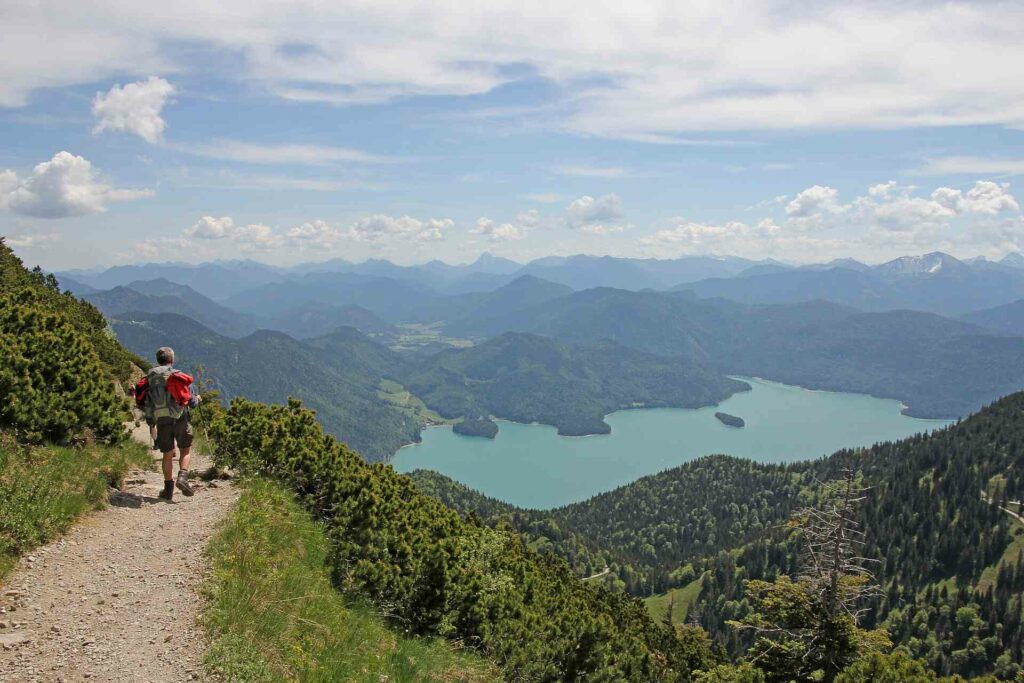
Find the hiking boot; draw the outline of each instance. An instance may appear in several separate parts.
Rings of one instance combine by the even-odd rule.
[[[158,493],[158,498],[171,502],[173,498],[173,493],[174,487],[172,482],[166,481],[163,489]]]
[[[194,490],[188,480],[188,475],[187,471],[180,471],[177,478],[176,483],[177,488],[186,496],[194,496]]]

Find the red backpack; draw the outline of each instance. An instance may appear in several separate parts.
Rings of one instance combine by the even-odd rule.
[[[144,376],[135,384],[134,393],[136,408],[142,411],[145,409],[145,402],[148,385],[148,378]]]

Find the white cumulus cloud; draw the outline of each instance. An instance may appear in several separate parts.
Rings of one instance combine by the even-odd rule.
[[[135,257],[150,259],[167,259],[187,255],[192,249],[192,244],[189,240],[182,238],[151,238],[135,244],[133,249]]]
[[[1008,184],[999,184],[989,181],[978,181],[965,195],[963,201],[963,210],[974,213],[993,215],[1006,211],[1020,211],[1020,205],[1010,192]]]
[[[785,210],[792,223],[806,229],[811,229],[823,227],[828,215],[840,213],[846,209],[837,202],[838,192],[835,188],[825,186],[815,185],[800,192],[786,205]]]
[[[40,247],[45,244],[53,242],[60,238],[60,235],[56,233],[24,233],[7,236],[4,240],[6,244],[13,247],[28,248]]]
[[[283,245],[283,238],[266,225],[256,223],[237,227],[232,237],[240,246],[242,251],[252,253],[263,253],[272,251]]]
[[[621,198],[617,194],[611,193],[597,198],[587,195],[581,197],[573,201],[567,206],[565,215],[566,225],[573,229],[592,234],[608,234],[614,232],[620,232],[623,228],[622,222],[624,217]]]
[[[639,239],[638,243],[649,255],[664,256],[693,253],[713,253],[742,255],[752,258],[775,257],[819,262],[832,258],[851,255],[870,260],[881,254],[896,256],[912,252],[943,250],[976,254],[980,252],[995,256],[1024,247],[1024,221],[1019,204],[1007,185],[981,180],[966,190],[940,186],[927,195],[920,188],[889,181],[869,186],[863,194],[843,203],[836,188],[817,185],[804,189],[785,205],[781,223],[768,216],[755,223],[736,221],[709,223],[676,218],[665,227]],[[751,208],[770,208],[784,201],[786,196],[782,195]]]
[[[475,226],[469,230],[471,233],[485,236],[493,242],[500,242],[520,239],[525,236],[526,231],[519,226],[512,223],[499,223],[487,217],[481,217],[476,222]]]
[[[232,218],[228,217],[217,218],[210,216],[203,216],[194,224],[185,230],[184,234],[189,237],[194,237],[200,239],[223,239],[233,235],[235,227]]]
[[[231,217],[222,217],[204,216],[182,233],[185,238],[193,238],[201,240],[229,240],[244,252],[269,252],[284,245],[285,237],[277,233],[270,227],[264,224],[256,223],[237,225]]]
[[[479,218],[469,232],[473,234],[483,235],[493,242],[504,242],[522,239],[530,232],[542,227],[545,222],[538,211],[533,208],[519,213],[512,222],[499,222],[486,217]]]
[[[109,130],[134,134],[153,144],[161,140],[166,127],[162,114],[163,109],[175,92],[174,86],[161,77],[151,77],[146,80],[122,85],[114,85],[107,93],[96,93],[92,103],[92,112],[96,119],[94,133]]]
[[[339,240],[343,237],[342,233],[338,228],[324,220],[317,219],[303,223],[288,230],[286,236],[291,243],[303,248],[312,247],[329,249]]]
[[[27,178],[19,179],[13,171],[8,170],[0,172],[0,205],[18,214],[42,218],[60,218],[106,212],[108,203],[130,200],[154,195],[151,190],[116,189],[103,181],[87,159],[62,150],[53,156],[51,160],[38,164]]]
[[[394,217],[383,214],[375,214],[360,219],[351,225],[346,234],[348,238],[358,241],[369,242],[378,242],[394,238],[402,238],[420,242],[428,242],[444,239],[446,232],[455,226],[451,219],[431,219],[424,221],[408,216]]]

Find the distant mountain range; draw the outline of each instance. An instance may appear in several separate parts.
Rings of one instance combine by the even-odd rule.
[[[383,341],[390,341],[396,336],[396,329],[368,310],[355,304],[333,305],[327,303],[305,302],[263,316],[236,311],[212,300],[189,287],[160,278],[155,280],[137,281],[108,290],[85,293],[81,296],[101,310],[107,317],[117,318],[134,313],[172,313],[189,317],[219,334],[230,337],[243,337],[259,329],[277,330],[298,338],[310,338],[326,334],[344,326],[354,327],[370,336]]]
[[[130,348],[148,357],[157,345],[185,345],[191,357],[216,369],[226,391],[279,402],[291,394],[309,398],[328,426],[374,457],[385,457],[415,437],[423,417],[387,411],[362,426],[330,413],[348,400],[345,415],[355,415],[386,399],[377,394],[382,379],[394,379],[447,418],[493,416],[552,424],[566,434],[603,432],[603,414],[624,405],[708,405],[736,390],[726,375],[757,376],[812,388],[857,392],[902,400],[911,416],[957,418],[1024,386],[1024,261],[1010,256],[1001,262],[963,261],[938,253],[869,266],[849,259],[798,268],[779,263],[703,258],[660,261],[583,257],[541,259],[524,266],[490,256],[463,267],[434,262],[408,268],[384,261],[328,262],[281,270],[247,262],[200,266],[162,265],[155,271],[212,287],[232,273],[249,285],[217,299],[169,277],[133,280],[84,295],[115,322],[114,328]],[[370,344],[390,354],[374,371],[360,373],[359,391],[348,380],[332,390],[283,379],[253,389],[240,359],[257,349],[260,357],[286,356],[281,372],[292,368],[298,377],[312,378],[327,349],[321,341],[347,328],[359,336],[342,334],[338,343]],[[716,270],[732,272],[730,276],[698,280],[672,290],[577,286],[605,280],[643,284]],[[73,273],[75,286],[88,287],[148,271],[146,267],[123,267],[102,273]],[[174,314],[202,325],[172,325],[162,314]],[[571,394],[568,408],[548,402],[545,396]],[[487,289],[457,292],[470,281]],[[334,369],[351,381],[350,367]],[[473,348],[444,351],[453,344]]]
[[[373,259],[360,263],[353,263],[339,259],[298,265],[290,268],[278,268],[251,261],[214,262],[195,265],[167,263],[112,267],[104,271],[69,271],[57,274],[66,288],[104,290],[136,281],[162,278],[188,286],[215,300],[222,300],[271,284],[322,281],[318,276],[343,274],[388,279],[447,295],[490,291],[523,275],[532,275],[577,289],[606,286],[628,289],[667,289],[679,284],[714,277],[732,277],[756,265],[775,262],[757,262],[735,257],[722,258],[699,256],[668,260],[584,256],[546,257],[524,265],[485,253],[472,264],[452,265],[437,261],[411,266],[397,265],[385,260]]]
[[[96,306],[108,317],[117,317],[130,312],[172,313],[188,317],[228,336],[238,337],[253,333],[258,327],[254,317],[220,305],[186,285],[175,283],[163,278],[152,280],[143,280],[117,286],[109,290],[86,293],[83,298]]]
[[[1024,298],[1010,303],[986,309],[971,312],[961,316],[962,320],[1000,333],[1012,335],[1024,335]]]
[[[906,256],[873,267],[850,258],[797,267],[775,261],[698,256],[667,260],[583,256],[541,258],[524,265],[486,254],[471,264],[451,265],[436,261],[405,267],[381,259],[352,263],[338,259],[283,268],[247,261],[217,262],[197,265],[159,264],[114,267],[102,272],[72,271],[57,274],[64,287],[84,296],[135,282],[161,279],[183,285],[234,310],[255,316],[271,316],[303,304],[342,306],[353,304],[366,308],[390,323],[448,321],[449,298],[489,293],[526,275],[578,290],[606,287],[636,291],[647,289],[689,291],[702,298],[722,297],[745,303],[793,303],[821,299],[869,311],[911,309],[955,316],[1008,304],[1024,298],[1024,256],[1015,252],[996,262],[981,259],[961,260],[940,252],[917,256]]]
[[[997,262],[978,260],[966,262],[936,251],[923,256],[904,257],[876,266],[869,266],[849,260],[826,265],[756,272],[730,278],[715,278],[678,285],[675,289],[690,291],[702,298],[721,297],[745,303],[791,303],[820,299],[836,302],[868,311],[907,309],[933,312],[945,315],[959,315],[1012,302],[1024,297],[1024,266],[1017,253]]]

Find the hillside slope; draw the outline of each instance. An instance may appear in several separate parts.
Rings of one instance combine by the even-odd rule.
[[[725,456],[703,458],[552,512],[520,510],[477,494],[438,474],[418,472],[412,476],[429,494],[491,523],[508,522],[532,543],[571,561],[581,575],[607,564],[629,592],[644,595],[703,578],[690,614],[735,654],[749,642],[725,623],[746,613],[743,581],[796,573],[800,547],[785,524],[796,509],[813,501],[823,482],[839,476],[845,467],[860,471],[869,488],[859,514],[867,540],[864,555],[878,562],[872,566],[883,591],[871,604],[867,625],[887,624],[895,641],[906,646],[940,672],[973,675],[1006,670],[1006,662],[1021,662],[1024,651],[1024,557],[1020,550],[1024,525],[1000,507],[1024,498],[1024,392],[1006,397],[959,423],[938,431],[864,449],[841,451],[827,458],[788,465],[767,465]],[[949,616],[963,608],[963,624]],[[964,651],[973,637],[974,654]]]
[[[870,313],[823,301],[773,305],[748,305],[720,299],[699,300],[684,295],[594,288],[514,311],[504,317],[461,321],[454,332],[514,330],[549,336],[564,343],[585,344],[607,339],[648,353],[688,358],[726,374],[755,376],[812,388],[864,393],[903,401],[915,417],[956,418],[975,411],[996,398],[1024,388],[1024,340],[990,333],[980,327],[929,313],[906,311]]]
[[[257,327],[253,318],[222,306],[200,294],[188,286],[176,284],[164,279],[149,281],[137,281],[108,290],[86,294],[83,298],[96,306],[109,318],[116,318],[125,314],[138,311],[152,314],[171,313],[189,317],[219,333],[231,337],[240,337],[252,333]]]
[[[228,399],[241,395],[264,402],[282,402],[291,396],[299,398],[316,410],[325,427],[372,460],[386,459],[403,445],[419,440],[420,422],[380,399],[376,395],[381,378],[402,365],[392,353],[352,330],[347,344],[328,353],[278,332],[259,331],[241,339],[223,337],[185,317],[169,314],[133,314],[132,320],[113,320],[112,326],[120,341],[137,352],[151,354],[158,347],[168,345],[176,349],[180,367],[194,371],[201,364],[204,377]]]
[[[1024,298],[1013,302],[996,307],[973,311],[960,317],[963,321],[1000,333],[1020,336],[1024,335]]]
[[[524,423],[537,422],[554,425],[563,436],[610,432],[603,415],[627,407],[697,407],[715,404],[735,392],[748,389],[748,385],[722,376],[688,359],[665,358],[630,349],[609,341],[586,346],[567,346],[536,335],[508,333],[470,348],[444,351],[409,372],[405,384],[429,406],[445,417],[491,415]]]

